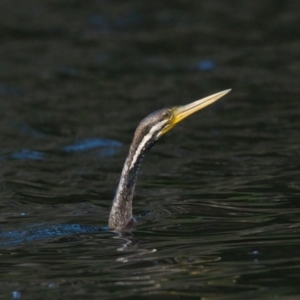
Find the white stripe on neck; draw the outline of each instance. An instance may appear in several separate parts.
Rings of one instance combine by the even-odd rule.
[[[129,169],[130,169],[133,167],[137,160],[139,155],[143,148],[149,140],[153,137],[153,133],[157,131],[161,128],[164,123],[166,123],[166,120],[164,120],[158,123],[154,126],[151,129],[143,138],[138,147],[134,155],[130,164]]]

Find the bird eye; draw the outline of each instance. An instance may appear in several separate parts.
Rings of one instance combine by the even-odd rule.
[[[170,118],[172,114],[171,110],[168,109],[164,111],[163,116],[164,118],[169,119]]]

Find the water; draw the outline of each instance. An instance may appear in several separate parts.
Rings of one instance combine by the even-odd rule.
[[[0,186],[1,224],[0,241],[1,299],[149,299],[155,297],[166,299],[298,299],[300,294],[298,281],[300,276],[299,133],[299,17],[298,2],[225,1],[175,1],[171,3],[139,1],[113,2],[104,1],[84,2],[27,1],[13,5],[9,0],[0,3],[0,30],[2,42],[0,48],[0,140],[1,182]],[[160,140],[146,157],[141,169],[134,200],[134,213],[138,221],[133,231],[122,236],[107,230],[106,225],[113,196],[135,127],[143,117],[157,109],[187,103],[228,88],[234,89],[225,98],[182,123]]]

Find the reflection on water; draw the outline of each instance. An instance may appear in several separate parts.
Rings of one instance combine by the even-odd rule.
[[[140,298],[189,299],[298,299],[300,292],[298,285],[300,240],[299,127],[299,34],[297,1],[235,2],[202,1],[146,2],[71,1],[67,3],[48,1],[38,2],[31,0],[12,7],[6,0],[0,3],[0,31],[3,42],[0,46],[0,117],[1,211],[0,251],[2,276],[0,299],[29,299],[85,298],[94,299]],[[227,98],[186,121],[160,141],[146,158],[141,170],[134,201],[134,213],[138,222],[132,231],[121,235],[107,230],[106,224],[113,196],[135,127],[141,119],[154,110],[188,102],[227,88],[234,88]]]
[[[95,139],[85,139],[74,144],[65,146],[60,149],[52,151],[60,154],[67,153],[73,153],[87,151],[95,149],[99,149],[98,150],[99,157],[107,157],[112,156],[116,154],[120,151],[121,143],[117,141],[105,139],[93,138]],[[27,149],[22,149],[21,151],[10,153],[0,156],[0,160],[8,160],[12,159],[19,160],[41,160],[46,159],[49,153]]]

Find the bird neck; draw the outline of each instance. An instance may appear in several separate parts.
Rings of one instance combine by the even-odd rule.
[[[112,229],[119,230],[126,229],[133,222],[132,207],[132,201],[138,173],[140,165],[145,154],[154,144],[149,146],[141,149],[132,145],[130,149],[129,154],[126,160],[124,165],[119,183],[113,202],[109,218],[109,227]]]

